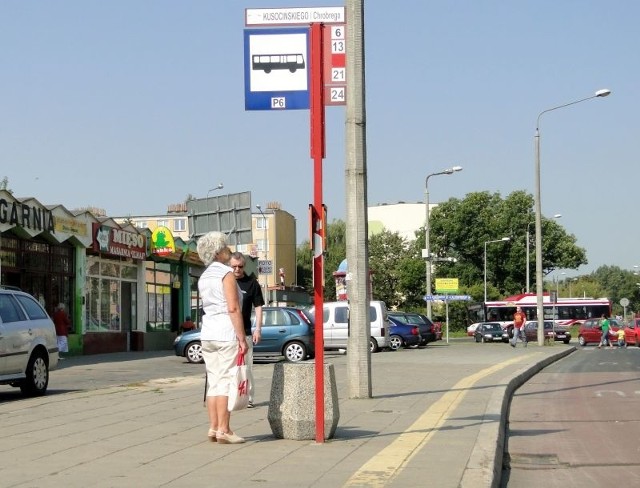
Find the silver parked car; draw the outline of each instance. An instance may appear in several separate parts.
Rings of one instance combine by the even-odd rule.
[[[15,387],[19,387],[24,394],[30,396],[45,395],[48,385],[50,371],[56,368],[59,359],[55,328],[52,320],[37,300],[30,295],[17,289],[0,286],[0,384],[8,384]]]

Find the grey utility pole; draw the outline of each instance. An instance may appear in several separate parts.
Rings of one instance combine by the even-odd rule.
[[[364,0],[346,0],[346,79],[347,83],[346,98],[346,159],[345,163],[346,197],[346,249],[348,269],[347,285],[350,313],[350,331],[348,343],[349,398],[370,398],[372,394],[371,369],[371,358],[369,348],[370,327],[369,306],[370,299],[369,288],[367,200],[365,77],[364,36]]]

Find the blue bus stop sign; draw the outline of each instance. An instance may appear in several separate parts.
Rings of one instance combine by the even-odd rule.
[[[284,29],[244,29],[245,110],[276,110],[309,109],[309,87],[310,83],[309,50],[309,28],[286,28]]]

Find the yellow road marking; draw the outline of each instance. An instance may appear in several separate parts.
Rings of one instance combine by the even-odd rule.
[[[420,416],[406,431],[402,433],[389,445],[379,452],[362,466],[347,482],[344,486],[349,487],[361,486],[372,487],[382,487],[398,474],[424,446],[429,441],[442,425],[450,417],[449,413],[456,409],[459,404],[472,386],[483,378],[522,360],[524,357],[518,357],[482,370],[461,380],[453,386],[452,391],[446,393]]]

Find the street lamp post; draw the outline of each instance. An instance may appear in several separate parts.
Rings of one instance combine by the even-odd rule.
[[[578,278],[573,278],[569,280],[569,298],[572,298],[572,283],[577,282],[578,280]]]
[[[487,244],[501,242],[505,241],[509,241],[511,239],[508,237],[503,237],[502,239],[487,241],[484,242],[484,302],[487,303]]]
[[[434,173],[428,175],[425,180],[425,206],[426,210],[425,233],[425,248],[423,251],[423,256],[426,261],[426,295],[431,296],[431,267],[432,259],[430,253],[430,228],[429,223],[430,217],[428,183],[430,177],[440,175],[450,175],[463,169],[461,166],[453,166],[453,167]],[[431,320],[432,316],[432,302],[427,299],[427,315]]]
[[[260,204],[256,204],[256,207],[262,216],[263,220],[263,241],[265,257],[265,261],[268,261],[267,228],[267,223],[265,214],[264,214]],[[268,293],[268,276],[265,272],[264,296],[267,297]]]
[[[612,92],[606,89],[597,90],[594,95],[581,99],[544,110],[538,114],[534,138],[535,154],[535,223],[536,285],[537,307],[537,331],[538,345],[544,346],[544,319],[543,296],[543,275],[542,252],[541,199],[540,176],[540,136],[539,129],[541,116],[546,113],[552,111],[579,103],[588,100],[599,97],[606,97]]]
[[[528,294],[530,291],[530,225],[536,222],[528,222],[526,229],[526,293]],[[554,217],[556,219],[563,217],[561,214],[555,214]]]

